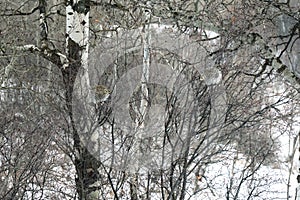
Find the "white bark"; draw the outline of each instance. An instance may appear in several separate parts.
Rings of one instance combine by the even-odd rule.
[[[92,94],[90,88],[91,88],[90,83],[88,67],[88,61],[89,39],[89,11],[85,13],[86,12],[79,12],[73,9],[74,4],[79,4],[80,0],[74,0],[73,5],[69,3],[66,8],[66,31],[67,35],[66,40],[66,52],[68,56],[70,49],[69,43],[71,39],[74,42],[80,47],[81,65],[81,69],[80,74],[76,77],[80,77],[80,80],[76,86],[79,90],[80,96],[84,97],[88,101],[94,101],[95,98],[92,98]],[[64,68],[70,67],[68,62],[64,64]]]
[[[85,13],[80,13],[73,9],[72,6],[74,5],[68,4],[66,8],[67,19],[66,20],[66,25],[67,39],[71,38],[74,41],[80,45],[80,46],[85,48],[83,52],[82,56],[87,53],[88,48],[89,26],[89,12]],[[74,0],[74,4],[78,3],[80,1],[78,0]]]
[[[48,51],[45,49],[48,49],[48,27],[46,17],[46,8],[47,4],[46,0],[39,0],[40,19],[40,25],[39,23],[40,28],[40,32],[41,48],[46,51]]]
[[[296,195],[295,199],[298,200],[300,200],[300,171],[299,173],[300,167],[300,153],[298,154],[299,156],[298,161],[297,166],[298,164],[298,171],[297,182],[298,184],[296,188]],[[300,136],[300,132],[299,130],[298,137],[298,146],[297,144],[298,148],[299,153],[300,151],[300,138],[299,134]]]
[[[149,81],[149,77],[150,59],[150,46],[151,36],[149,28],[149,25],[147,25],[146,27],[145,25],[143,32],[142,31],[143,47],[143,64],[142,68],[141,87],[141,96],[142,94],[141,100],[141,104],[140,111],[142,119],[141,118],[142,121],[140,122],[143,129],[144,125],[145,117],[147,113],[147,110],[149,98],[149,93],[147,85]]]
[[[150,57],[150,47],[151,37],[150,28],[150,24],[146,24],[150,21],[150,12],[147,10],[144,11],[146,17],[145,24],[143,28],[141,33],[143,49],[143,59],[141,79],[141,100],[139,108],[135,108],[137,112],[137,116],[135,120],[136,126],[135,136],[135,140],[133,146],[133,151],[137,154],[137,158],[139,159],[134,167],[134,170],[137,175],[140,171],[141,167],[140,159],[143,158],[143,153],[140,148],[143,142],[143,137],[145,137],[145,120],[149,104],[149,96],[148,85],[149,79]],[[131,199],[137,199],[138,195],[139,188],[138,179],[138,175],[131,177]]]
[[[138,153],[138,158],[142,158],[143,157],[142,153],[140,149],[140,145],[142,145],[142,140],[144,136],[145,120],[147,113],[149,102],[149,93],[147,83],[148,85],[149,79],[150,57],[150,40],[151,42],[150,26],[149,24],[145,24],[142,30],[141,37],[142,35],[143,53],[143,61],[141,79],[141,99],[140,106],[138,109],[138,116],[136,119],[136,139],[134,149],[134,151]],[[150,13],[146,11],[145,12],[146,19],[146,23],[149,21],[150,17]],[[138,163],[137,161],[137,165],[135,170],[138,172],[140,167],[139,161]]]
[[[8,65],[4,67],[4,76],[2,77],[0,77],[0,84],[2,88],[8,88],[13,85],[13,81],[10,77],[10,74],[13,69],[16,62],[17,57],[14,52],[9,64]],[[9,100],[7,94],[7,93],[4,89],[4,92],[0,92],[0,100],[4,101],[8,101]]]

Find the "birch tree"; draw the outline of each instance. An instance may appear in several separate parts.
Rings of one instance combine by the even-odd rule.
[[[8,174],[12,179],[6,180],[1,189],[2,198],[36,197],[47,198],[36,191],[47,191],[47,187],[37,177],[49,177],[47,173],[29,173],[37,168],[40,172],[55,171],[51,164],[61,162],[54,160],[42,168],[40,158],[54,152],[64,152],[67,165],[65,171],[71,171],[75,174],[66,189],[75,185],[76,193],[58,192],[57,198],[101,199],[129,197],[133,199],[152,198],[168,199],[207,198],[212,196],[230,199],[264,197],[261,190],[269,181],[258,175],[263,166],[276,166],[277,133],[294,135],[294,124],[298,123],[297,93],[299,89],[297,46],[299,31],[299,5],[294,1],[141,1],[99,1],[81,0],[61,2],[53,1],[10,2],[2,0],[1,43],[1,99],[6,108],[0,111],[5,113],[13,107],[9,102],[19,98],[19,102],[25,103],[10,115],[4,113],[1,119],[1,158],[6,165],[1,165],[1,178]],[[134,144],[133,151],[138,152],[143,138],[139,135],[134,140],[131,131],[138,127],[154,129],[158,133],[154,119],[163,121],[163,133],[160,141],[153,142],[156,137],[149,136],[150,149],[156,152],[163,167],[133,177],[131,171],[120,165],[116,149],[129,148]],[[30,146],[14,146],[12,133],[16,132],[14,120],[24,121],[33,126],[23,126],[21,130],[31,130],[37,122],[43,122],[44,129],[34,133],[37,139],[40,132],[47,133],[42,137],[44,142],[31,149],[26,158],[18,155]],[[31,54],[38,57],[36,66],[42,74],[47,73],[42,70],[46,63],[56,66],[49,71],[52,90],[44,82],[22,81],[23,86],[28,84],[26,96],[19,88],[17,79],[26,80],[40,75],[35,71],[24,72],[32,62],[25,62]],[[100,105],[105,120],[99,124],[93,117],[94,107],[93,86],[99,83],[112,90],[111,100]],[[93,131],[95,127],[98,139],[91,139],[91,143],[86,143],[82,138]],[[133,161],[137,158],[125,149],[119,158]],[[230,171],[219,170],[220,174],[214,173],[215,162],[224,164]],[[97,147],[93,143],[100,138],[112,142],[107,146]],[[219,189],[220,178],[229,176],[227,182],[222,183],[226,190]],[[25,114],[35,116],[30,118],[18,114],[17,110],[29,110]],[[29,97],[33,94],[40,94],[43,102]],[[33,44],[32,39],[37,29],[39,41]],[[89,53],[90,44],[96,46],[92,58]],[[24,134],[24,144],[28,144],[29,134]],[[30,103],[31,99],[38,108],[34,111]],[[91,151],[91,146],[95,147],[100,156]],[[148,18],[144,10],[149,10],[152,16]],[[13,33],[27,33],[23,38]],[[24,63],[18,58],[25,53]],[[12,148],[15,157],[7,154]],[[37,158],[30,163],[27,157]],[[275,90],[275,82],[282,86]],[[101,148],[115,153],[101,152]],[[32,177],[30,183],[26,182],[26,177]],[[35,190],[31,197],[27,190]],[[278,26],[285,30],[278,33]],[[168,87],[167,82],[172,83],[174,87]],[[133,121],[134,128],[127,125]],[[134,105],[131,100],[140,101]],[[101,72],[99,76],[93,72]],[[37,149],[45,150],[37,153]]]

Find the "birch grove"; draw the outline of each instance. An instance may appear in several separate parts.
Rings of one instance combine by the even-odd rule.
[[[7,199],[210,199],[299,199],[299,86],[300,82],[299,55],[299,2],[295,0],[285,1],[231,1],[223,0],[199,1],[189,0],[185,1],[169,0],[164,1],[88,0],[50,0],[16,1],[0,0],[0,56],[0,148],[0,199]]]

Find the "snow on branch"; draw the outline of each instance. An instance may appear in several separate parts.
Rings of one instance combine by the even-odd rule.
[[[13,49],[15,50],[22,51],[28,51],[32,53],[36,53],[59,67],[65,67],[67,63],[71,62],[73,60],[71,60],[64,54],[63,54],[57,50],[46,49],[42,49],[32,44],[28,44],[28,45],[14,47]]]
[[[259,33],[253,32],[248,34],[245,38],[242,38],[242,40],[241,44],[236,47],[232,49],[225,49],[227,50],[222,49],[223,53],[224,51],[231,52],[236,51],[242,45],[248,44],[253,45],[259,47],[260,51],[260,58],[262,59],[262,63],[261,70],[256,74],[252,74],[244,72],[243,73],[249,76],[251,76],[258,77],[262,75],[267,68],[267,66],[269,66],[274,69],[275,72],[283,76],[291,85],[299,91],[300,89],[300,75],[296,73],[293,69],[285,64],[284,63],[281,59],[281,55],[278,56],[267,43]],[[220,53],[220,49],[216,51],[211,53],[210,56]]]
[[[272,50],[270,46],[264,41],[262,36],[257,33],[252,33],[248,35],[252,38],[252,42],[254,42],[263,47],[264,51],[260,52],[263,54],[261,56],[265,63],[264,65],[267,65],[273,67],[276,71],[278,73],[284,76],[285,79],[289,82],[296,88],[299,90],[300,88],[300,79],[295,72],[282,62],[281,58],[280,60],[281,55],[277,56]]]

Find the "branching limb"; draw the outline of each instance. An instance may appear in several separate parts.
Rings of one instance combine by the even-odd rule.
[[[28,44],[28,45],[14,47],[15,50],[22,51],[28,51],[39,55],[45,59],[51,62],[59,67],[65,67],[66,65],[67,64],[71,62],[75,62],[75,61],[68,58],[67,57],[67,56],[57,50],[43,49],[40,48],[32,44]]]

